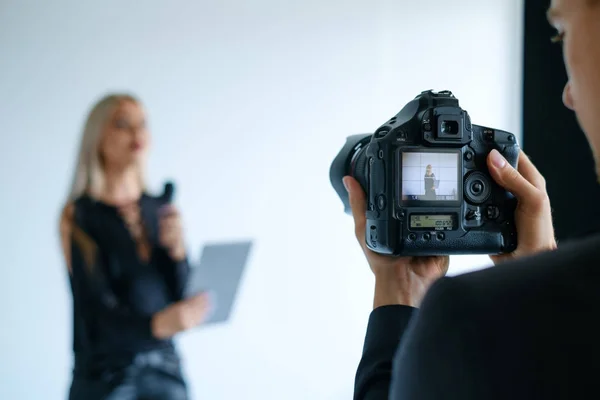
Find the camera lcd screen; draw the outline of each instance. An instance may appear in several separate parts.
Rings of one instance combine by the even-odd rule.
[[[410,201],[455,201],[459,200],[458,186],[458,175],[459,162],[458,153],[452,152],[404,152],[402,155],[402,199]]]
[[[410,217],[410,228],[413,229],[450,230],[454,228],[455,219],[453,215],[434,215],[412,214]]]

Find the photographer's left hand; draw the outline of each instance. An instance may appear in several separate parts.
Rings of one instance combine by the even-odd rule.
[[[169,255],[173,260],[178,262],[185,259],[186,255],[182,224],[179,212],[173,205],[169,204],[160,209],[159,214],[159,243],[167,250]]]
[[[347,175],[344,179],[344,184],[349,194],[349,198],[355,225],[355,233],[359,243],[375,276],[375,292],[373,308],[388,305],[404,305],[414,307],[418,307],[431,284],[447,273],[449,265],[449,257],[396,257],[378,254],[369,249],[366,245],[365,240],[366,214],[366,196],[358,181]]]

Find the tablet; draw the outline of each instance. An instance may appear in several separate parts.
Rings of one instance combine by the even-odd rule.
[[[185,297],[189,297],[209,290],[213,296],[212,312],[202,325],[228,322],[233,309],[242,277],[252,245],[252,241],[242,241],[244,242],[211,244],[203,246],[200,264],[196,267],[191,268],[185,291]]]

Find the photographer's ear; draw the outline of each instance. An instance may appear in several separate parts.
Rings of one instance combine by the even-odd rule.
[[[563,97],[562,95],[563,102],[566,107],[571,110],[574,110],[574,104],[573,99],[571,93],[571,87],[570,82],[567,82],[563,91]]]

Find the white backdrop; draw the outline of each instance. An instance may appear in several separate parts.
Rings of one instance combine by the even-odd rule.
[[[349,134],[371,132],[424,89],[451,89],[477,123],[512,131],[520,137],[522,0],[464,0],[456,3],[443,0],[311,0],[284,2],[275,0],[149,1],[139,2],[108,0],[100,2],[3,0],[0,4],[0,143],[2,278],[0,282],[0,399],[65,399],[71,368],[71,301],[67,278],[59,250],[56,218],[66,196],[84,116],[95,99],[109,90],[132,90],[146,103],[154,137],[149,169],[152,186],[158,190],[165,179],[174,178],[178,184],[177,201],[185,217],[186,235],[196,261],[202,242],[244,238],[256,240],[232,322],[227,326],[194,331],[178,337],[191,389],[196,399],[351,399],[354,375],[372,302],[373,279],[354,238],[351,218],[345,214],[328,178],[329,164]],[[451,263],[451,274],[487,265],[487,257],[454,257]]]

